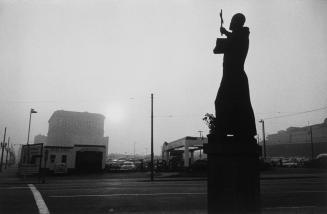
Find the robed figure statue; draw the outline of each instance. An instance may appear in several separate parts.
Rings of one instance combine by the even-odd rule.
[[[228,135],[232,135],[236,137],[236,139],[253,139],[256,134],[255,120],[253,110],[251,105],[247,75],[244,70],[244,64],[247,54],[249,46],[249,27],[244,27],[245,17],[242,13],[238,13],[233,16],[229,27],[230,31],[221,26],[220,30],[221,34],[225,34],[227,38],[218,38],[215,49],[212,51],[216,54],[224,54],[223,63],[223,75],[215,102],[216,120],[216,128],[215,132],[218,137],[225,137]]]

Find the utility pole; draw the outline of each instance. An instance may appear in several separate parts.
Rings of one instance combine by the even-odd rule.
[[[153,157],[154,159],[153,150],[153,94],[151,94],[151,181],[155,180],[154,179],[154,170],[153,167],[154,169]]]
[[[135,143],[134,141],[134,146],[133,150],[134,154],[134,160],[135,158]]]
[[[9,145],[10,141],[10,137],[8,137],[8,140],[6,152],[6,156],[5,169],[7,168],[8,161],[8,157],[9,147],[10,149]]]
[[[313,137],[312,130],[312,126],[310,126],[310,134],[311,148],[311,160],[315,159],[314,158],[314,152]]]
[[[7,127],[5,127],[4,136],[2,144],[1,142],[2,152],[1,157],[0,168],[0,172],[2,172],[3,160],[4,148],[5,146],[6,132]]]
[[[265,134],[265,127],[264,120],[262,119],[258,122],[262,123],[262,133],[263,143],[264,157],[264,161],[266,158],[266,149]]]

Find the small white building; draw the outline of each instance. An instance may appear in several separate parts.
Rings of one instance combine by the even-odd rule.
[[[61,111],[55,111],[49,120],[49,124],[48,135],[46,139],[42,138],[45,143],[42,149],[42,157],[41,168],[46,168],[48,171],[58,173],[64,173],[74,171],[98,171],[104,169],[105,165],[106,157],[108,153],[108,137],[104,137],[104,121],[105,117],[103,115],[99,114],[84,112],[76,112],[59,110]],[[27,159],[33,160],[32,157]]]
[[[44,146],[44,156],[45,158],[42,163],[42,168],[47,168],[49,171],[57,173],[62,173],[78,171],[99,171],[105,168],[106,152],[106,147],[103,145],[74,145],[73,147],[55,146]]]

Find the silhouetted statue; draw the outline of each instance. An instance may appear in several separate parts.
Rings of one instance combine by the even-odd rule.
[[[223,65],[223,75],[219,90],[215,102],[216,118],[216,134],[221,137],[224,137],[230,134],[235,136],[238,139],[252,139],[256,134],[255,120],[253,110],[251,105],[247,75],[244,70],[244,64],[247,54],[249,46],[249,27],[244,27],[245,17],[242,13],[237,13],[232,18],[229,29],[232,31],[230,32],[223,27],[221,25],[220,32],[228,37],[226,38],[218,38],[216,46],[213,52],[216,54],[224,54]]]

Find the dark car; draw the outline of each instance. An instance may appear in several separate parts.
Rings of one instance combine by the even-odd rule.
[[[105,169],[108,171],[115,171],[119,170],[121,166],[119,162],[117,161],[112,161],[105,164]]]
[[[193,163],[192,164],[190,167],[190,170],[193,171],[206,171],[207,169],[208,160],[206,159],[200,159],[198,160],[197,160]]]

